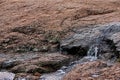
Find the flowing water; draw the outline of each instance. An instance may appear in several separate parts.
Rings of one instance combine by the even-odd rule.
[[[91,46],[89,50],[88,49],[87,58],[89,58],[90,61],[93,61],[97,59],[98,53],[98,49],[100,49],[96,46]]]
[[[72,69],[73,69],[75,65],[85,63],[83,62],[87,62],[97,60],[98,53],[99,49],[96,45],[93,45],[93,47],[92,45],[88,51],[87,56],[86,56],[83,58],[76,61],[72,62],[67,66],[64,66],[60,69],[53,73],[51,73],[45,74],[40,77],[40,80],[62,80],[62,79],[65,75],[67,73]]]

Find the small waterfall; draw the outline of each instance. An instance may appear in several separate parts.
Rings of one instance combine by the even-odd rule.
[[[97,59],[98,57],[98,50],[99,48],[97,46],[93,45],[93,47],[92,45],[88,51],[87,56],[84,58],[90,59],[88,60],[93,61]]]
[[[60,69],[53,73],[45,74],[41,76],[39,80],[62,80],[63,76],[71,70],[72,70],[72,67],[73,69],[76,64],[83,64],[81,63],[92,61],[97,60],[98,56],[98,50],[99,48],[95,45],[94,45],[90,47],[88,51],[87,56],[82,58],[82,59],[72,62],[71,62],[69,66],[64,66]]]

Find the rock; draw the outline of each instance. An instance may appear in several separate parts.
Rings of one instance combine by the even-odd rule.
[[[74,58],[71,56],[69,56],[58,53],[46,53],[42,54],[38,53],[34,54],[36,53],[28,53],[14,54],[10,53],[12,54],[7,54],[1,53],[0,56],[0,61],[1,71],[9,71],[15,73],[16,75],[14,80],[23,80],[21,79],[25,80],[23,79],[30,80],[35,80],[33,79],[38,80],[40,78],[41,74],[46,73],[52,72],[57,70],[61,68],[62,66],[67,64],[69,63],[71,58]],[[19,73],[23,73],[24,74],[19,74]],[[17,75],[18,73],[18,77]]]
[[[103,60],[107,60],[114,59],[115,54],[113,53],[106,53],[101,55],[100,53],[99,58]]]
[[[14,80],[15,76],[15,74],[8,72],[0,72],[0,80]]]
[[[26,68],[25,72],[30,73],[34,73],[32,74],[39,72],[40,73],[44,73],[49,72],[49,70],[43,67],[40,67],[36,65],[29,65],[24,67],[26,67]]]
[[[43,67],[40,67],[36,65],[30,64],[23,64],[16,66],[11,69],[12,72],[17,73],[32,73],[33,74],[37,72],[41,73],[45,73],[49,71],[49,70]]]
[[[86,55],[86,54],[88,50],[91,46],[97,46],[99,49],[99,53],[103,54],[106,53],[114,53],[112,52],[117,53],[115,52],[119,51],[120,47],[120,36],[119,38],[120,32],[119,34],[120,30],[120,23],[118,22],[113,22],[115,23],[111,23],[103,25],[96,25],[92,27],[85,28],[77,30],[74,30],[75,34],[73,35],[69,38],[67,38],[62,41],[61,42],[61,48],[62,50],[67,52],[71,54],[77,54],[75,53],[82,55]]]
[[[11,68],[10,69],[11,72],[18,73],[36,73],[37,72],[42,73],[46,73],[55,71],[64,65],[68,64],[70,60],[70,58],[71,57],[60,54],[56,53],[53,53],[49,54],[45,54],[34,57],[36,58],[30,59],[29,59],[25,61],[21,64],[15,66]]]
[[[22,63],[21,61],[13,60],[6,60],[8,61],[4,61],[1,65],[1,67],[5,69],[6,68],[10,68]]]
[[[115,45],[116,43],[116,47],[117,51],[120,51],[120,32],[118,32],[114,34],[110,37],[111,41],[112,39]]]
[[[2,67],[2,63],[7,60],[5,59],[7,58],[0,58],[0,67]]]

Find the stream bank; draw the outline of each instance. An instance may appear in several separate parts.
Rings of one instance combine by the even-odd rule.
[[[1,69],[4,71],[3,69],[8,70],[6,71],[12,72],[16,74],[16,76],[15,80],[23,80],[21,79],[28,80],[83,80],[88,79],[86,80],[92,79],[94,80],[108,79],[112,78],[112,80],[119,80],[120,70],[120,63],[115,63],[119,60],[120,54],[120,24],[119,22],[115,22],[113,23],[106,24],[102,25],[96,25],[94,26],[81,29],[74,30],[74,34],[69,37],[65,39],[60,42],[60,52],[56,53],[51,53],[37,54],[32,53],[24,54],[17,54],[19,55],[10,54],[4,55],[6,54],[1,54]],[[79,60],[71,62],[73,61],[70,59],[74,57],[68,55],[78,55],[83,58],[81,58]],[[66,66],[65,65],[69,63],[70,61],[70,64]],[[111,73],[112,71],[113,70],[114,70],[113,74]],[[105,71],[108,71],[110,74],[109,74]],[[100,75],[106,75],[104,76],[98,76]]]
[[[113,22],[115,23],[111,23],[103,25],[94,25],[96,26],[80,29],[74,30],[75,34],[74,34],[68,38],[64,39],[66,40],[61,41],[61,51],[64,53],[75,55],[84,56],[86,56],[74,62],[70,62],[74,64],[71,65],[71,63],[69,66],[62,68],[59,70],[57,72],[43,75],[40,80],[102,80],[106,79],[115,80],[120,80],[120,63],[116,63],[117,59],[118,61],[120,57],[120,23],[118,22]],[[114,71],[111,73],[112,69]]]
[[[7,54],[1,53],[0,56],[0,75],[1,77],[3,72],[4,76],[2,77],[0,79],[2,78],[2,80],[13,80],[13,78],[15,78],[14,80],[38,80],[40,76],[44,73],[54,72],[55,71],[59,69],[64,65],[68,64],[69,62],[72,58],[72,56],[67,56],[62,54],[56,53],[46,53],[42,54],[38,53],[29,53],[23,54],[25,53],[17,54]],[[5,77],[7,76],[11,76],[11,77]],[[12,76],[10,75],[14,75]]]

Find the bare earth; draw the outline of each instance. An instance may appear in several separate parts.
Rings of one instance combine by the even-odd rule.
[[[120,20],[120,1],[118,0],[0,0],[0,50],[1,56],[5,55],[5,57],[0,57],[0,66],[6,59],[7,61],[10,57],[17,58],[16,56],[18,56],[18,60],[20,58],[19,56],[23,55],[27,56],[30,60],[26,60],[30,64],[26,64],[26,62],[22,61],[18,62],[20,63],[13,66],[8,69],[13,72],[17,70],[19,70],[19,68],[27,66],[25,69],[25,71],[21,71],[22,76],[25,73],[26,69],[31,71],[31,68],[36,70],[36,69],[45,71],[47,70],[43,68],[50,68],[51,70],[51,66],[49,67],[43,66],[41,70],[41,68],[42,65],[39,65],[39,61],[43,62],[47,59],[48,62],[50,60],[55,61],[59,60],[58,62],[54,62],[58,65],[59,61],[63,61],[69,58],[70,57],[60,54],[57,53],[53,54],[46,54],[44,53],[54,52],[58,51],[59,47],[59,41],[64,38],[73,33],[74,33],[73,29],[76,28],[80,28],[90,26],[88,25],[101,24],[113,22],[119,22]],[[65,80],[80,80],[78,75],[75,71],[73,74],[72,73],[65,77]],[[114,72],[115,76],[118,72],[119,75],[120,73],[117,69],[119,69],[120,65],[115,65],[115,67],[111,68],[106,69],[108,70],[99,70],[105,72],[106,72],[112,69],[116,72]],[[37,79],[38,79],[42,72],[38,72],[30,75],[37,75]],[[89,76],[87,75],[83,76],[83,80]],[[70,78],[72,79],[68,79],[69,75],[74,75]],[[84,69],[79,67],[75,70]],[[113,76],[113,74],[110,74],[106,73],[106,75],[110,75]],[[99,80],[103,80],[104,76],[99,79]],[[111,78],[114,78],[110,80],[118,80],[113,77]],[[94,62],[90,64],[90,65],[94,64]],[[50,65],[48,64],[44,64],[48,66]],[[7,53],[6,57],[5,54],[3,53]],[[31,56],[33,57],[35,58],[31,58]],[[37,56],[33,55],[36,54]],[[54,63],[51,64],[55,65]],[[25,59],[27,59],[26,56]],[[25,54],[20,54],[23,53]]]
[[[89,25],[100,24],[117,21],[120,21],[120,1],[118,0],[0,0],[0,48],[0,52],[20,52],[39,51],[37,52],[43,51],[44,48],[49,51],[54,51],[54,48],[55,50],[57,46],[55,43],[54,45],[50,42],[55,42],[61,40],[59,39],[63,38],[72,33],[72,29],[75,28],[84,27]]]

